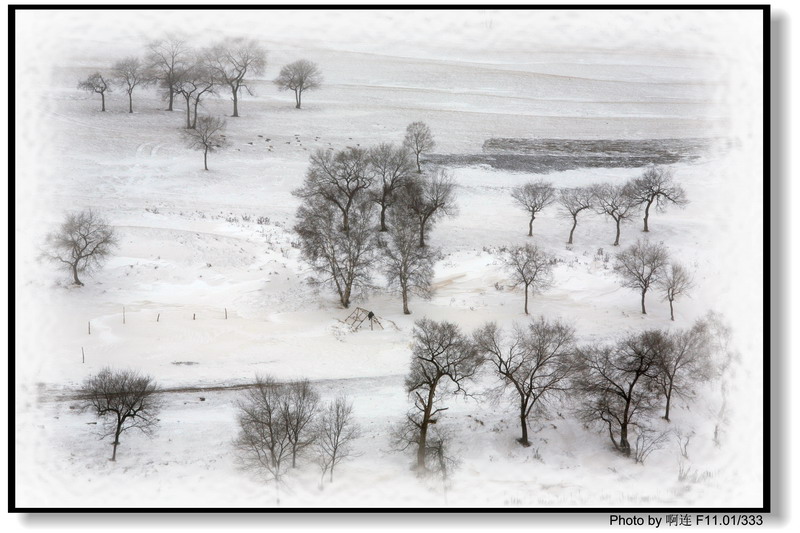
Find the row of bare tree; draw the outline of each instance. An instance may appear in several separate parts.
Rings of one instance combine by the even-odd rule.
[[[653,166],[646,169],[641,176],[622,184],[596,184],[584,187],[556,189],[552,183],[542,180],[532,181],[514,188],[511,193],[512,199],[530,215],[528,236],[533,236],[533,223],[537,215],[546,207],[557,202],[563,209],[564,214],[571,219],[573,223],[569,234],[568,244],[573,244],[573,235],[578,223],[578,215],[585,211],[606,215],[614,221],[616,226],[615,246],[619,245],[621,225],[630,220],[644,205],[644,233],[649,231],[648,223],[651,207],[661,212],[669,205],[684,207],[688,202],[685,191],[680,184],[675,183],[671,170],[667,168]]]
[[[143,59],[135,56],[127,57],[114,63],[109,74],[95,72],[79,83],[78,88],[101,95],[101,111],[105,111],[105,98],[114,86],[120,86],[128,95],[129,113],[133,113],[133,93],[136,88],[157,84],[168,103],[167,111],[173,111],[175,98],[184,98],[186,107],[186,128],[195,128],[197,123],[197,113],[201,100],[222,90],[230,94],[233,106],[232,117],[239,117],[239,99],[243,91],[253,95],[250,85],[253,76],[263,74],[267,63],[265,50],[256,40],[241,38],[229,38],[207,48],[192,48],[185,39],[178,37],[168,37],[148,44],[146,55]],[[305,58],[284,66],[273,82],[281,90],[292,90],[295,95],[297,109],[301,108],[302,93],[319,87],[323,81],[319,66]]]
[[[443,402],[449,396],[474,394],[472,387],[487,365],[500,382],[491,392],[517,409],[521,435],[518,441],[525,446],[530,445],[528,427],[532,413],[543,413],[546,406],[558,404],[570,409],[586,423],[600,426],[607,430],[614,447],[626,456],[631,454],[631,430],[651,439],[646,419],[659,409],[668,422],[674,398],[692,399],[696,385],[712,378],[715,372],[710,346],[713,330],[720,325],[711,317],[697,321],[691,328],[683,330],[651,330],[625,335],[612,342],[576,344],[574,329],[563,322],[541,317],[524,325],[516,325],[507,331],[490,322],[469,335],[451,322],[422,319],[415,322],[412,362],[405,384],[412,406],[393,436],[400,449],[414,448],[416,455],[416,467],[422,471],[439,468],[443,451],[447,449],[447,433],[438,422],[448,408]],[[638,442],[636,460],[643,460],[642,453],[651,442]]]
[[[354,421],[352,403],[343,394],[325,404],[308,380],[281,382],[269,376],[258,376],[255,384],[248,388],[237,402],[240,433],[234,442],[246,464],[256,467],[278,483],[289,466],[296,467],[298,458],[313,456],[321,469],[323,480],[326,474],[332,482],[335,467],[353,454],[351,444],[360,432]],[[130,429],[137,429],[150,436],[156,429],[163,403],[159,396],[160,390],[154,378],[132,370],[119,370],[105,368],[85,380],[81,389],[84,410],[89,410],[102,420],[101,438],[113,436],[113,450],[111,460],[115,461],[121,435]]]
[[[440,168],[423,175],[418,156],[433,146],[433,139],[427,126],[422,123],[411,123],[402,146],[385,143],[366,149],[351,147],[339,151],[319,150],[313,154],[302,186],[292,193],[302,200],[294,230],[299,236],[302,256],[311,266],[315,274],[314,282],[329,285],[337,291],[341,305],[347,309],[354,294],[373,288],[372,276],[376,270],[381,269],[390,288],[398,289],[402,297],[404,313],[409,314],[408,299],[410,294],[428,296],[433,275],[433,265],[439,256],[439,251],[426,245],[425,235],[440,217],[455,214],[455,184],[447,172]]]

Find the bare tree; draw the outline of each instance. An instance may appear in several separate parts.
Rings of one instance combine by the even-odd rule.
[[[592,210],[594,207],[594,196],[592,187],[578,187],[574,188],[566,188],[560,189],[558,200],[560,204],[573,220],[573,224],[569,235],[568,244],[573,244],[573,235],[576,228],[579,213],[585,210]]]
[[[671,321],[674,321],[674,313],[673,302],[679,297],[688,293],[693,287],[693,281],[692,276],[688,269],[682,265],[677,263],[672,263],[665,267],[663,275],[658,281],[659,287],[663,290],[663,299],[669,301]]]
[[[280,90],[290,90],[294,91],[297,109],[301,109],[302,92],[318,88],[322,82],[322,74],[317,64],[308,60],[302,59],[282,67],[278,76],[274,81]]]
[[[380,231],[387,232],[386,219],[386,211],[396,202],[396,192],[407,183],[413,171],[413,162],[410,157],[410,153],[406,147],[397,147],[389,143],[382,143],[369,150],[368,156],[371,173],[375,178],[375,186],[370,192],[370,196],[380,207]]]
[[[146,62],[154,77],[165,90],[165,95],[168,102],[168,111],[173,111],[174,97],[176,93],[175,88],[178,81],[178,74],[185,69],[184,63],[189,60],[190,50],[184,39],[177,36],[168,36],[163,39],[156,40],[147,45],[148,50]]]
[[[138,57],[127,57],[113,64],[112,71],[118,84],[123,87],[127,94],[129,99],[129,113],[133,113],[132,100],[132,93],[137,86],[146,86],[152,82],[152,77]]]
[[[311,156],[309,167],[302,186],[291,193],[297,197],[308,200],[319,198],[336,207],[341,213],[342,221],[341,228],[345,233],[350,230],[350,214],[355,205],[361,202],[366,192],[373,183],[373,177],[369,164],[368,151],[358,148],[350,147],[344,150],[336,152],[319,149]]]
[[[475,333],[475,342],[483,354],[488,358],[503,381],[502,392],[507,394],[511,390],[510,399],[518,408],[521,431],[521,438],[517,440],[524,446],[529,446],[528,433],[528,419],[532,409],[545,403],[552,397],[567,390],[569,386],[569,378],[573,367],[574,345],[574,330],[563,322],[557,320],[551,322],[541,317],[526,328],[515,326],[508,340],[504,339],[502,332],[495,323],[489,323]]]
[[[415,322],[411,368],[405,380],[406,389],[413,401],[413,407],[407,416],[407,423],[405,427],[409,429],[403,436],[406,445],[414,445],[417,449],[417,459],[416,466],[419,471],[425,471],[427,455],[430,449],[427,440],[430,426],[437,423],[439,414],[448,409],[440,404],[441,393],[437,396],[441,384],[448,383],[454,387],[451,394],[465,393],[464,384],[475,375],[483,360],[478,349],[460,330],[455,324],[446,321],[438,322],[427,319],[422,319]]]
[[[208,152],[213,152],[227,145],[227,141],[222,134],[225,128],[226,124],[225,120],[220,117],[203,116],[198,119],[194,129],[190,129],[182,130],[185,142],[189,148],[203,151],[204,155],[204,169],[208,171],[207,160]]]
[[[650,166],[639,178],[632,180],[629,194],[634,202],[645,205],[644,216],[644,232],[649,232],[648,221],[650,209],[654,203],[658,211],[663,211],[669,203],[683,208],[688,202],[685,191],[679,184],[674,183],[672,173],[670,169],[662,167]]]
[[[96,374],[86,379],[81,389],[81,395],[84,400],[84,409],[90,410],[99,418],[103,419],[104,432],[101,437],[114,436],[111,461],[115,461],[117,448],[121,434],[126,431],[135,428],[151,436],[158,421],[156,417],[161,406],[157,398],[158,387],[152,377],[130,370],[116,370],[106,367]]]
[[[360,435],[360,428],[355,422],[353,416],[353,404],[343,394],[328,404],[321,414],[316,429],[317,438],[315,444],[318,459],[322,472],[322,479],[327,473],[331,474],[329,480],[333,483],[334,470],[337,465],[348,458],[353,456],[352,443]]]
[[[205,60],[218,84],[227,86],[231,92],[233,104],[233,117],[239,117],[238,108],[239,91],[244,88],[248,94],[253,95],[252,89],[247,84],[249,76],[262,74],[266,66],[266,51],[254,40],[239,38],[232,38],[224,41],[205,51]]]
[[[423,122],[418,121],[408,125],[404,140],[404,144],[415,156],[418,173],[421,173],[420,156],[422,153],[431,151],[436,146],[430,128]]]
[[[284,417],[291,449],[292,467],[296,467],[297,455],[314,443],[316,435],[313,429],[313,422],[319,406],[319,396],[313,389],[309,381],[305,379],[300,381],[291,382],[285,385],[285,396],[281,406],[281,416]]]
[[[302,257],[308,262],[319,277],[315,282],[329,285],[336,289],[342,307],[348,308],[354,293],[372,288],[370,273],[374,267],[375,243],[373,225],[373,203],[365,201],[359,202],[352,210],[350,217],[349,231],[344,232],[339,229],[337,212],[332,205],[319,199],[307,200],[297,211],[297,222],[294,228],[300,239]]]
[[[91,210],[86,210],[68,214],[57,231],[48,235],[46,256],[52,260],[62,264],[69,268],[73,277],[73,284],[80,286],[84,285],[78,277],[79,273],[90,272],[102,264],[117,244],[113,229],[102,216]]]
[[[95,72],[82,81],[78,82],[78,89],[84,90],[89,92],[96,93],[101,95],[101,111],[106,112],[105,103],[105,92],[112,92],[110,81],[103,77],[101,73]]]
[[[613,246],[619,246],[620,228],[621,224],[627,221],[634,214],[638,204],[630,197],[630,188],[628,184],[622,185],[603,184],[592,187],[595,208],[599,214],[605,214],[614,220],[616,225],[616,236]]]
[[[583,397],[577,414],[587,423],[599,422],[607,427],[611,441],[616,449],[628,457],[631,452],[629,433],[631,426],[636,426],[640,418],[656,409],[658,395],[654,387],[649,386],[653,377],[658,373],[657,362],[661,352],[669,345],[666,336],[658,330],[628,336],[613,345],[601,345],[595,344],[579,347],[576,352],[576,377],[572,388]]]
[[[432,176],[417,176],[409,178],[404,187],[400,189],[399,199],[400,207],[416,219],[419,232],[419,247],[425,247],[425,231],[443,215],[453,216],[458,212],[455,202],[455,184],[447,171],[439,168]]]
[[[201,101],[206,95],[215,94],[216,83],[212,72],[205,64],[198,60],[185,63],[177,70],[173,74],[173,90],[175,94],[179,94],[184,97],[186,105],[186,129],[193,129],[197,127],[198,108]]]
[[[524,313],[528,315],[528,295],[529,289],[534,294],[548,288],[552,285],[552,265],[554,258],[536,245],[532,244],[511,248],[504,256],[503,262],[511,274],[511,287],[523,286],[525,295]]]
[[[285,415],[283,416],[285,401],[285,386],[269,376],[257,376],[255,385],[245,390],[237,403],[238,413],[239,432],[234,444],[239,451],[242,459],[247,466],[255,467],[259,472],[266,474],[267,480],[275,480],[276,499],[279,504],[279,486],[287,467],[287,462],[293,450]]]
[[[661,243],[651,243],[646,240],[637,240],[637,242],[616,255],[614,269],[622,278],[622,286],[641,291],[641,304],[642,314],[646,314],[645,297],[649,287],[659,283],[663,276],[669,260],[668,249]]]
[[[439,252],[428,247],[418,247],[417,242],[417,228],[414,220],[403,217],[392,219],[392,225],[388,232],[378,238],[378,248],[381,254],[381,260],[389,287],[399,287],[402,297],[404,314],[411,314],[408,305],[408,297],[410,293],[426,298],[430,298],[432,281],[434,274],[433,264],[439,259]]]
[[[643,464],[652,453],[662,448],[671,433],[666,431],[660,432],[640,424],[637,428],[636,437],[633,452],[635,463]]]
[[[552,183],[541,180],[535,180],[513,188],[511,194],[512,198],[524,209],[530,214],[529,229],[528,236],[532,236],[532,225],[535,219],[537,213],[552,203],[555,199],[555,190]]]
[[[693,396],[693,385],[710,379],[713,373],[713,364],[710,356],[711,348],[711,336],[708,325],[704,320],[698,320],[690,329],[674,331],[668,337],[668,344],[665,349],[660,351],[656,362],[659,372],[653,377],[658,389],[663,394],[665,401],[665,410],[663,418],[669,422],[671,400],[673,396],[688,398]]]

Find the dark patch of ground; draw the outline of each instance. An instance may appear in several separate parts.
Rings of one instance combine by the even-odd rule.
[[[652,165],[666,165],[698,159],[718,141],[704,138],[629,140],[614,139],[594,140],[555,139],[491,138],[484,142],[482,154],[430,154],[425,158],[428,163],[445,166],[464,166],[487,165],[498,170],[538,173],[545,173],[583,168],[637,168]]]

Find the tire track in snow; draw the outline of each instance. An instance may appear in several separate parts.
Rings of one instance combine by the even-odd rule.
[[[158,390],[156,394],[174,394],[220,392],[237,392],[254,388],[256,383],[198,386],[166,387]],[[379,381],[394,381],[406,374],[387,374],[382,376],[315,379],[310,379],[309,383],[327,386],[339,384],[368,383],[378,384]],[[85,395],[80,393],[79,389],[63,390],[65,389],[49,390],[41,387],[38,392],[38,399],[39,403],[51,402],[74,401],[86,399]]]

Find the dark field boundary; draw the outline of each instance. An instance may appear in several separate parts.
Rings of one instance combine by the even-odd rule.
[[[720,143],[718,139],[697,138],[679,139],[618,140],[610,139],[596,140],[492,138],[484,142],[481,154],[430,154],[425,157],[426,161],[435,165],[448,166],[469,166],[486,165],[498,170],[537,173],[545,173],[584,168],[637,168],[652,165],[666,165],[697,160]]]

